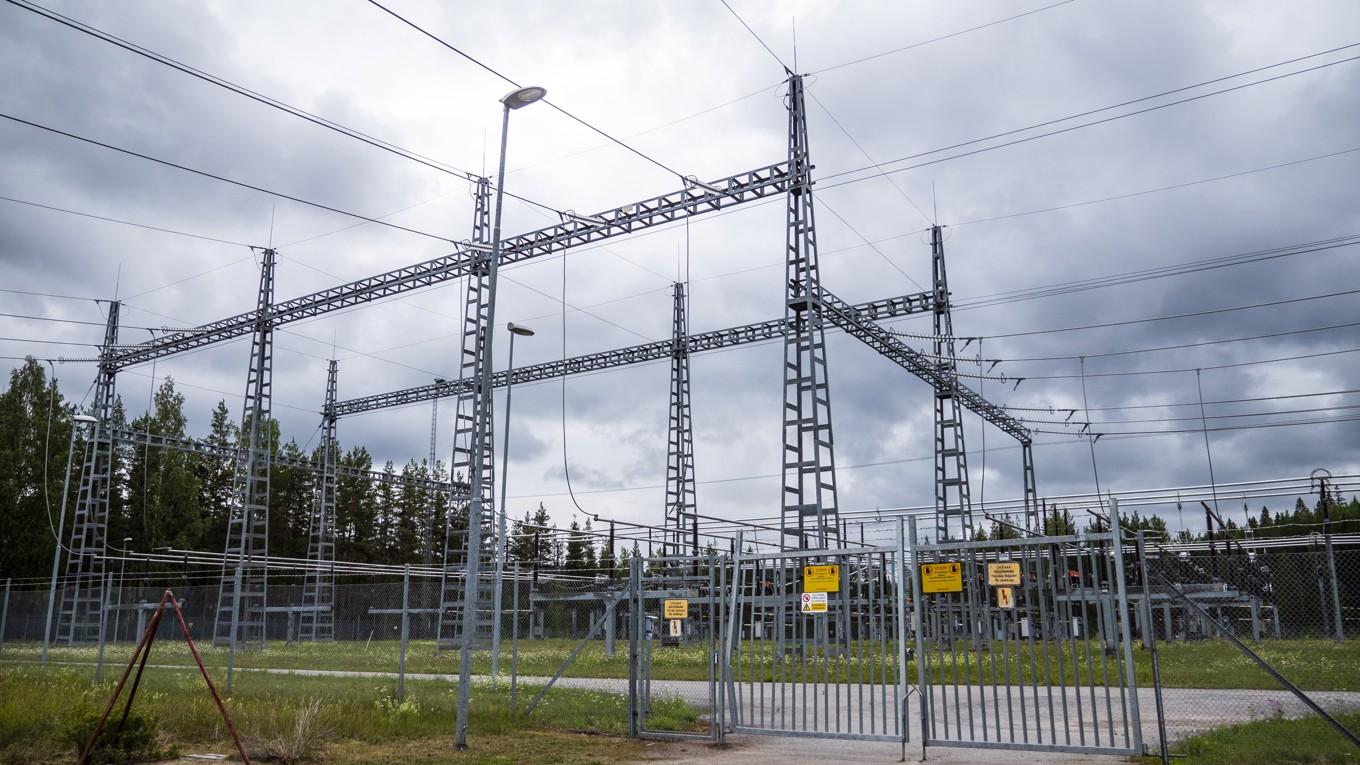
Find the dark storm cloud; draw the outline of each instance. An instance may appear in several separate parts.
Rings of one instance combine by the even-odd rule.
[[[1298,7],[1074,3],[1005,24],[809,78],[811,147],[819,179],[870,163],[836,122],[879,162],[1352,42],[1340,36],[1358,20],[1353,5],[1321,1]],[[1214,98],[898,174],[835,187],[845,176],[819,183],[817,219],[825,286],[853,301],[913,293],[930,279],[926,221],[901,194],[947,225],[1160,187],[1360,146],[1359,67],[1345,64]],[[718,5],[596,4],[582,10],[532,4],[490,7],[407,2],[399,10],[517,78],[547,84],[554,100],[682,172],[711,179],[784,159],[786,121],[776,64]],[[466,183],[359,145],[12,8],[0,26],[3,111],[337,207],[391,217],[393,222],[462,240],[472,215]],[[60,3],[57,10],[315,112],[470,170],[494,166],[502,83],[364,6],[229,4],[178,7]],[[1353,185],[1358,154],[1163,193],[946,230],[951,285],[956,300],[1327,238],[1360,230]],[[450,247],[369,224],[298,244],[354,222],[8,124],[0,126],[3,194],[260,245],[274,224],[280,299],[436,256]],[[700,331],[782,316],[783,206],[777,202],[567,254],[567,301],[596,315],[567,313],[567,355],[670,336],[670,280],[687,260],[692,268],[691,330]],[[141,341],[152,327],[199,323],[250,309],[259,271],[245,249],[98,223],[5,203],[0,208],[0,281],[15,288],[93,296],[134,295],[124,309],[124,340]],[[655,487],[664,481],[668,367],[662,363],[569,380],[564,447],[558,382],[515,389],[510,494],[565,511],[564,450],[585,509],[653,523],[664,493]],[[449,285],[278,332],[274,412],[300,444],[314,439],[328,356],[339,357],[342,399],[456,376],[461,286]],[[924,504],[934,496],[930,389],[835,331],[828,344],[842,508]],[[1130,319],[1314,295],[1353,287],[1359,270],[1351,248],[954,313],[956,334],[983,335]],[[778,511],[781,344],[697,356],[693,363],[695,447],[704,512],[729,517],[770,516]],[[678,179],[543,108],[514,115],[509,185],[518,193],[585,213],[676,189]],[[1199,342],[1343,323],[1356,312],[1353,296],[1180,320],[983,341],[987,358],[1063,356]],[[887,4],[798,8],[799,69],[812,71],[1012,14],[1004,4],[916,8]],[[1344,424],[1211,433],[1216,478],[1227,481],[1298,474],[1320,464],[1354,470],[1360,429]],[[1102,438],[1095,448],[1102,486],[1133,489],[1207,481],[1202,436]],[[1088,373],[1203,367],[1357,347],[1355,328],[1086,361]],[[561,257],[507,269],[497,319],[528,322],[539,334],[516,345],[516,366],[562,356]],[[1207,400],[1358,387],[1351,355],[1204,371]],[[219,397],[238,411],[248,343],[238,342],[158,363],[155,378],[176,377],[197,431]],[[431,408],[421,405],[342,420],[340,439],[400,464],[427,454]],[[1002,363],[995,371],[1025,383],[981,382],[989,398],[1021,406],[1080,406],[1080,383],[1075,360]],[[1194,402],[1194,373],[1088,378],[1091,407]],[[1038,436],[1040,493],[1089,491],[1094,482],[1088,446],[1065,435]],[[986,497],[1017,495],[1019,455],[1006,435],[986,432]],[[99,321],[93,304],[5,295],[6,311]],[[4,334],[97,343],[101,328],[7,320]],[[736,7],[787,61],[788,8]],[[552,214],[512,201],[505,208],[505,231],[520,232],[556,222]],[[1091,412],[1091,420],[1190,418],[1197,407]],[[1211,414],[1349,404],[1345,397],[1214,407]],[[153,368],[123,374],[119,388],[135,413],[146,399]],[[970,463],[980,496],[984,434],[969,416]],[[83,354],[87,349],[5,343],[5,354]],[[89,384],[80,367],[61,367],[64,388],[77,399]],[[1196,420],[1105,426],[1112,430],[1196,429]],[[443,402],[439,438],[446,460],[452,402]],[[928,318],[893,323],[905,332],[929,332]],[[138,296],[141,292],[216,268],[214,273]],[[694,119],[677,119],[749,95]]]

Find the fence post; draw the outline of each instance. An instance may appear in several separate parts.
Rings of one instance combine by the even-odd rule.
[[[909,518],[908,537],[911,569],[910,576],[913,603],[912,624],[916,637],[916,657],[918,680],[918,690],[921,697],[920,704],[921,742],[921,761],[926,759],[926,742],[929,735],[933,704],[932,689],[927,677],[926,658],[922,620],[923,594],[918,574],[919,566],[916,517]]]
[[[3,653],[7,623],[7,616],[11,592],[12,578],[6,578],[3,606],[0,606],[0,653]]]
[[[409,601],[410,579],[410,565],[406,563],[403,567],[402,607],[400,633],[399,670],[397,679],[396,696],[399,705],[404,699],[404,679],[406,668],[406,661],[409,638]]]
[[[1324,498],[1323,502],[1325,550],[1327,558],[1332,599],[1333,617],[1335,632],[1336,641],[1345,641],[1345,635],[1339,593],[1338,581],[1330,528],[1330,517],[1327,509],[1329,502]]]
[[[227,664],[226,683],[227,693],[231,693],[233,689],[234,669],[234,662],[237,644],[240,594],[242,583],[242,575],[241,564],[238,562],[235,568],[233,582],[234,593],[233,602],[233,611],[231,615],[231,632],[229,642],[229,648]]]
[[[520,564],[516,561],[513,568],[512,620],[511,631],[511,645],[512,651],[510,689],[510,710],[513,718],[516,710],[517,690],[518,656],[517,645],[519,614]]]
[[[907,561],[907,553],[904,518],[899,516],[897,520],[896,536],[899,574],[897,590],[897,638],[898,690],[901,706],[901,713],[899,723],[901,730],[902,761],[906,762],[906,752],[909,736],[908,728],[909,712],[909,690],[907,676],[906,617],[906,592],[907,582],[911,579]]]
[[[1166,730],[1159,660],[1156,646],[1155,629],[1149,629],[1146,646],[1149,650],[1159,737],[1159,752],[1162,765],[1169,765],[1169,744]],[[1150,603],[1150,593],[1144,531],[1138,530],[1136,538],[1136,548],[1144,602]],[[1167,631],[1170,622],[1168,609],[1167,614]],[[1136,686],[1133,693],[1136,699]]]
[[[100,614],[98,632],[98,652],[96,665],[95,684],[102,682],[102,675],[105,651],[105,644],[106,640],[105,629],[107,620],[108,600],[111,594],[113,579],[112,571],[107,576],[103,594],[100,605]]]
[[[630,558],[629,587],[631,626],[629,633],[629,667],[627,713],[627,727],[628,737],[638,737],[639,729],[637,716],[639,707],[638,700],[638,677],[639,631],[641,620],[641,608],[637,607],[641,599],[640,588],[640,556],[635,555]]]

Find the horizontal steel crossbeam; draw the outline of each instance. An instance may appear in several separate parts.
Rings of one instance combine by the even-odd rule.
[[[502,244],[501,265],[514,263],[736,205],[787,190],[789,179],[787,163],[779,163],[591,215],[571,216],[562,223],[506,239]],[[454,252],[434,259],[278,303],[272,305],[269,319],[277,326],[443,283],[466,275],[489,256],[483,247],[464,245]],[[252,311],[193,328],[171,332],[157,339],[136,345],[122,346],[112,354],[112,367],[123,368],[217,343],[253,332],[258,312]]]
[[[493,386],[514,385],[670,358],[674,350],[672,340],[664,340],[513,369],[512,375],[503,371],[493,374]],[[473,381],[452,380],[337,402],[334,415],[338,417],[454,396],[473,386]],[[782,338],[788,321],[783,318],[689,335],[686,342],[689,353],[698,353]],[[932,310],[934,293],[923,292],[914,294],[868,302],[853,306],[857,314],[875,320],[897,317]]]
[[[823,315],[846,332],[864,342],[870,347],[937,389],[950,389],[955,391],[959,401],[985,420],[1023,443],[1031,442],[1032,434],[1021,422],[996,405],[988,401],[980,394],[958,381],[956,375],[926,355],[910,347],[887,329],[878,324],[872,316],[847,303],[823,288],[819,294]]]

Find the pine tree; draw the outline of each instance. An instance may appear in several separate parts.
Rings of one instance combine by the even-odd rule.
[[[0,578],[47,576],[55,543],[54,539],[72,424],[72,411],[59,392],[55,379],[48,381],[44,367],[31,357],[11,372],[9,388],[0,396],[0,509]],[[81,450],[78,443],[72,465],[74,475],[69,505],[73,507],[78,483]]]
[[[205,523],[201,506],[199,478],[196,470],[198,459],[193,455],[175,450],[133,444],[128,473],[128,507],[131,513],[128,535],[133,538],[132,548],[147,550],[164,547],[184,549],[201,549],[205,542]],[[154,410],[133,421],[132,430],[182,439],[186,435],[187,419],[183,412],[184,396],[176,391],[173,379],[168,376],[153,396]],[[123,542],[110,538],[110,543],[121,547]]]
[[[231,504],[234,479],[231,457],[202,455],[196,461],[195,470],[199,487],[198,503],[202,512],[203,536],[204,549],[214,551],[224,549],[226,532]],[[220,399],[211,415],[210,430],[206,442],[226,454],[236,448],[238,431],[224,402]]]

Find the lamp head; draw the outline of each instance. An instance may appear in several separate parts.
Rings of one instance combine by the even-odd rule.
[[[82,415],[78,414],[73,416],[73,421],[77,423],[88,424],[93,424],[97,423],[96,418],[88,415]]]
[[[518,325],[513,322],[507,323],[507,328],[512,334],[529,337],[535,334],[534,330],[524,325]]]
[[[538,86],[527,86],[516,90],[506,95],[500,101],[509,109],[516,110],[543,99],[546,95],[546,89]]]

